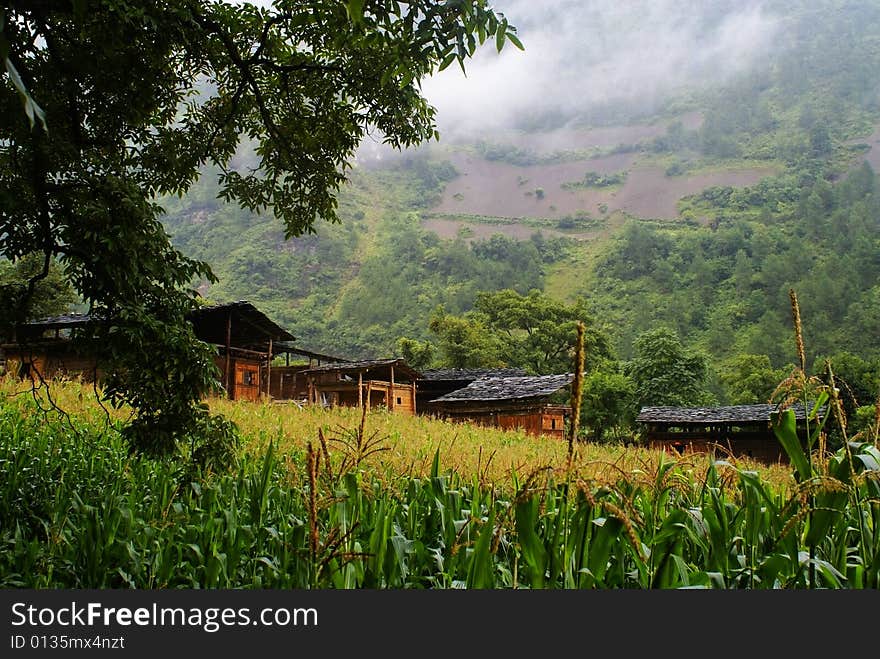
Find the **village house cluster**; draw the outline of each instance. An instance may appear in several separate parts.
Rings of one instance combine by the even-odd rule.
[[[222,389],[230,399],[252,401],[266,400],[325,406],[381,407],[398,413],[427,415],[507,429],[517,428],[536,436],[563,438],[572,412],[567,394],[574,378],[572,373],[533,376],[520,369],[435,369],[419,372],[399,358],[354,361],[301,348],[294,336],[245,300],[201,307],[188,316],[197,338],[216,347],[215,362],[220,371]],[[735,455],[745,455],[769,462],[786,460],[770,429],[771,405],[753,405],[710,408],[643,407],[637,418],[648,446],[674,452],[711,450],[720,446]],[[95,354],[83,354],[70,339],[72,332],[96,320],[87,315],[71,314],[21,324],[0,346],[0,353],[21,377],[49,379],[60,375],[77,376],[90,381],[101,380],[100,361]],[[800,409],[797,419],[805,418]]]
[[[189,319],[198,338],[217,347],[215,361],[220,371],[222,387],[229,399],[287,401],[326,406],[365,406],[409,414],[425,414],[505,428],[520,428],[532,434],[563,438],[566,420],[570,417],[570,406],[551,403],[553,396],[570,385],[573,375],[529,376],[520,369],[442,369],[420,372],[409,366],[404,359],[351,360],[304,349],[297,344],[296,338],[249,302],[243,301],[202,307],[191,313]],[[95,320],[86,315],[72,314],[21,324],[2,346],[7,362],[16,364],[18,376],[47,379],[61,375],[75,375],[91,381],[102,379],[97,355],[79,353],[70,338],[72,332]]]

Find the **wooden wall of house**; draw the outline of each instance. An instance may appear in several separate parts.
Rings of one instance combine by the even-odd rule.
[[[391,382],[374,380],[362,381],[362,394],[359,395],[357,382],[353,382],[334,380],[329,381],[325,380],[314,385],[314,389],[318,402],[325,401],[331,406],[335,405],[353,407],[358,407],[363,400],[371,408],[384,407],[393,411],[408,414],[415,414],[416,409],[414,385],[402,383],[395,383],[392,389]]]
[[[394,398],[393,403],[393,411],[411,414],[416,414],[416,398],[413,385],[405,384],[395,384],[393,394]]]
[[[49,379],[56,378],[79,378],[89,383],[100,378],[101,374],[97,368],[95,359],[87,357],[55,348],[49,351],[30,350],[25,353],[11,349],[6,350],[7,369],[11,372],[14,367],[16,374],[25,377]],[[22,369],[22,364],[28,368]]]
[[[661,450],[673,455],[679,455],[685,453],[697,453],[714,454],[720,457],[724,455],[731,454],[736,457],[748,457],[766,463],[788,463],[788,458],[783,449],[775,439],[770,437],[739,437],[733,436],[723,439],[714,437],[700,436],[695,433],[690,433],[675,437],[659,437],[648,435],[648,444],[651,448]],[[664,433],[665,436],[673,433]]]
[[[270,393],[273,398],[279,400],[303,400],[308,398],[308,385],[306,377],[299,374],[304,370],[308,369],[309,365],[279,366],[272,365],[270,373]]]
[[[565,437],[565,424],[566,416],[564,411],[560,410],[544,410],[541,416],[541,434],[550,436],[561,439]]]
[[[565,416],[562,410],[533,409],[529,410],[480,410],[466,409],[454,410],[447,408],[436,415],[451,420],[468,422],[487,427],[494,427],[507,430],[514,430],[519,429],[533,436],[544,436],[558,438],[564,438],[564,428]]]
[[[228,397],[233,400],[243,400],[258,401],[264,392],[261,362],[257,359],[251,359],[238,356],[230,357],[230,369],[234,375],[233,388]],[[228,381],[225,373],[226,363],[226,355],[218,355],[213,359],[221,372],[221,384],[226,385]]]
[[[534,412],[523,414],[509,414],[499,413],[494,416],[496,420],[495,425],[500,428],[505,429],[521,429],[527,433],[533,435],[538,435],[542,434],[543,426],[543,415],[539,412]]]
[[[234,399],[255,401],[259,400],[262,392],[262,388],[261,367],[259,362],[237,358],[233,360],[234,364],[235,380],[235,386]]]

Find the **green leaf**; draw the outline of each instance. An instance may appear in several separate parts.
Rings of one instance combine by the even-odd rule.
[[[591,522],[596,528],[593,532],[588,559],[588,568],[595,577],[600,586],[607,570],[610,557],[616,541],[623,527],[623,523],[618,518],[597,518]]]
[[[45,131],[49,132],[45,120],[45,114],[41,107],[34,101],[25,85],[21,79],[17,70],[10,60],[6,57],[5,61],[6,69],[11,81],[18,92],[23,102],[24,108],[32,129],[35,122],[35,116],[39,119]]]
[[[773,431],[791,461],[795,467],[799,482],[803,482],[812,476],[810,463],[802,448],[797,432],[795,412],[790,409],[771,415],[771,423]]]
[[[506,38],[515,46],[520,50],[524,52],[524,47],[522,43],[516,35],[512,32],[506,32]]]
[[[505,19],[501,24],[496,32],[496,47],[499,54],[502,50],[504,45],[506,34],[507,22]]]
[[[350,18],[355,24],[359,24],[363,22],[364,14],[364,0],[349,0],[346,7]]]
[[[874,455],[879,453],[876,448],[871,445],[867,444],[863,446],[851,442],[850,446],[853,451],[861,451],[854,456],[864,465],[865,470],[880,471],[880,455]]]
[[[432,479],[436,479],[439,475],[439,448],[437,448],[433,457],[430,475]]]
[[[456,58],[456,53],[450,53],[443,59],[438,68],[438,71],[442,71],[448,67]]]
[[[494,510],[491,510],[487,520],[483,524],[473,550],[467,577],[467,588],[473,588],[490,589],[494,587],[494,563],[491,551],[491,543],[494,533]]]
[[[515,510],[515,517],[517,534],[524,558],[529,567],[532,578],[530,585],[535,588],[544,588],[546,562],[547,558],[545,548],[535,530],[537,525],[540,506],[540,502],[537,496],[532,496],[527,499],[518,503]]]

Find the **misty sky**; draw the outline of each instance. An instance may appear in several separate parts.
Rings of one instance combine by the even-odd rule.
[[[628,0],[622,3],[605,0],[494,0],[492,4],[515,25],[526,50],[521,52],[508,43],[499,56],[493,44],[485,44],[467,65],[467,79],[456,65],[423,82],[423,92],[438,111],[439,128],[447,134],[508,127],[518,120],[549,111],[569,116],[598,107],[622,103],[652,108],[669,92],[691,84],[724,79],[760,63],[775,44],[783,19],[763,9],[761,3],[748,0]]]
[[[627,108],[627,114],[649,114],[673,93],[689,86],[717,83],[765,63],[784,35],[785,18],[765,8],[761,0],[490,0],[495,10],[504,14],[516,29],[526,51],[520,51],[508,42],[499,55],[493,43],[485,43],[466,64],[467,78],[455,64],[423,82],[422,91],[437,111],[437,121],[444,143],[530,123],[539,123],[542,116],[555,115],[556,120],[597,115],[600,111],[607,122],[610,109]],[[381,136],[375,132],[362,143],[360,157],[382,157]],[[269,5],[271,0],[226,0]]]

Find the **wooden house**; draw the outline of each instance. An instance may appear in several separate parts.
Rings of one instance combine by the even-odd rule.
[[[200,307],[187,316],[198,338],[217,347],[216,364],[221,372],[221,384],[231,399],[257,400],[263,393],[268,393],[273,345],[276,341],[293,341],[294,337],[267,317],[248,301]],[[51,378],[61,375],[78,376],[90,381],[101,379],[100,356],[73,339],[76,332],[87,330],[90,323],[102,323],[102,319],[86,315],[70,314],[22,324],[16,328],[15,341],[3,344],[6,360],[18,362],[20,376]]]
[[[328,364],[303,371],[301,375],[307,379],[307,401],[325,406],[365,406],[372,408],[383,406],[390,410],[412,414],[416,413],[416,382],[420,374],[402,359],[386,359]]]
[[[295,337],[270,319],[249,302],[243,301],[201,307],[189,313],[188,317],[198,338],[217,347],[218,353],[214,360],[221,371],[221,382],[229,398],[235,400],[258,400],[262,395],[270,395],[271,367],[275,344],[280,341],[294,341]]]
[[[295,400],[304,401],[308,400],[308,382],[303,372],[326,364],[343,363],[350,361],[346,359],[303,349],[291,342],[277,342],[274,347],[276,356],[284,355],[285,365],[272,365],[269,382],[269,391],[273,400],[286,401]],[[294,361],[299,363],[291,363],[292,356]]]
[[[677,453],[725,451],[735,456],[748,456],[767,463],[787,462],[788,458],[771,428],[771,413],[778,408],[770,404],[754,404],[707,408],[655,407],[643,407],[635,420],[644,426],[644,439],[650,447]],[[793,409],[801,432],[805,418],[803,405],[794,405]]]
[[[430,401],[432,412],[441,417],[508,429],[519,428],[533,435],[543,435],[560,438],[564,437],[565,423],[571,414],[570,405],[551,403],[552,396],[572,383],[573,374],[537,376],[487,377],[475,380],[466,386]]]
[[[433,407],[431,401],[463,388],[480,378],[523,376],[527,375],[526,371],[521,368],[470,369],[466,368],[441,368],[424,370],[416,384],[416,399],[419,412],[425,414],[431,414]]]
[[[71,341],[72,334],[77,330],[85,329],[92,319],[89,315],[73,313],[46,318],[42,320],[16,325],[14,334],[0,346],[6,365],[15,364],[17,377],[48,378],[64,375],[78,376],[89,382],[101,378],[96,358]]]

